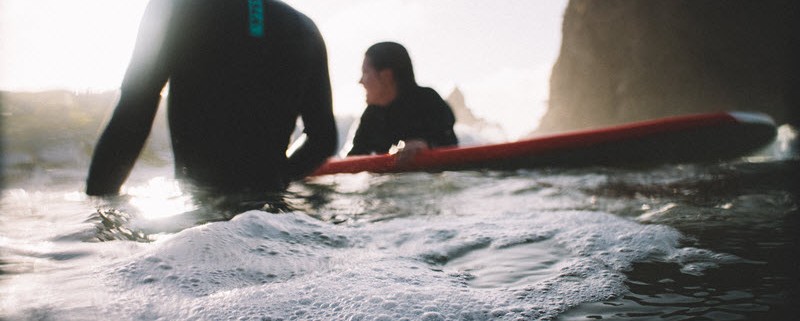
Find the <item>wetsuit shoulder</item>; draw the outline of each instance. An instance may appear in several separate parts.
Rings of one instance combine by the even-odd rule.
[[[453,112],[449,105],[434,89],[427,87],[418,87],[415,93],[415,105],[416,113],[422,116],[419,123],[420,128],[416,129],[417,135],[421,135],[431,147],[436,147],[453,146],[459,144],[453,129],[455,122],[455,117]]]

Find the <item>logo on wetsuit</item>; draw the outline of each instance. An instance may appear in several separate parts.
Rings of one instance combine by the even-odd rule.
[[[249,32],[252,37],[260,38],[264,37],[265,33],[264,26],[264,5],[263,0],[248,0],[249,16]]]

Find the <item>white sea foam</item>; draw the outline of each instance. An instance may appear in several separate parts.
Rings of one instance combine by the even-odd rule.
[[[228,319],[317,320],[483,320],[552,319],[570,307],[626,294],[625,275],[638,262],[674,262],[684,274],[701,275],[722,264],[742,262],[737,257],[682,245],[683,235],[674,229],[642,218],[659,216],[659,211],[638,210],[627,216],[608,213],[609,205],[596,206],[596,194],[613,185],[609,175],[594,172],[572,175],[565,171],[548,175],[539,172],[414,174],[389,176],[363,174],[327,177],[293,189],[303,194],[302,188],[328,190],[330,201],[309,212],[276,214],[254,211],[241,214],[230,220],[194,226],[191,220],[178,222],[180,226],[159,226],[159,219],[127,222],[122,228],[164,230],[151,244],[126,241],[88,242],[91,225],[74,223],[75,217],[85,217],[96,204],[68,193],[30,193],[23,190],[6,190],[3,209],[15,212],[16,227],[43,228],[49,232],[34,238],[21,231],[0,238],[0,248],[7,263],[3,270],[17,273],[2,280],[0,318],[17,319],[224,320]],[[61,220],[74,225],[58,229],[42,220],[21,221],[33,214],[49,217],[75,211]],[[626,207],[641,206],[639,196],[615,199]],[[677,169],[676,175],[649,176],[645,179],[671,182],[685,170]],[[339,215],[350,217],[341,225],[320,219]],[[161,192],[164,204],[184,201]],[[617,175],[615,179],[642,181]]]
[[[668,227],[642,224],[601,212],[574,211],[502,214],[490,218],[480,216],[405,218],[358,226],[339,226],[316,220],[301,213],[271,214],[254,211],[238,215],[230,221],[212,223],[187,229],[149,244],[114,242],[106,243],[107,250],[98,250],[98,244],[83,244],[89,258],[69,264],[97,263],[90,269],[69,269],[69,273],[52,273],[49,280],[28,280],[27,284],[53,282],[47,301],[33,299],[11,309],[19,316],[51,315],[59,319],[84,319],[88,314],[110,319],[163,320],[191,319],[206,320],[241,319],[327,320],[336,319],[361,320],[466,320],[551,318],[577,304],[610,298],[625,293],[624,273],[635,261],[660,260],[684,264],[692,271],[711,265],[719,259],[713,252],[679,248],[680,233]],[[62,292],[77,291],[75,297]],[[54,278],[67,278],[66,283]]]

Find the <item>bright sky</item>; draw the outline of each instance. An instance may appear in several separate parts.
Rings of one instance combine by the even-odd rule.
[[[410,52],[419,84],[434,88],[445,98],[457,85],[464,94],[468,105],[477,115],[503,125],[512,139],[535,128],[546,107],[550,71],[560,49],[561,23],[567,0],[502,0],[285,0],[309,16],[318,24],[328,46],[335,112],[340,115],[359,115],[365,106],[363,89],[358,83],[364,51],[375,42],[390,40],[402,43]],[[0,0],[0,90],[44,90],[48,89],[99,90],[118,88],[131,53],[139,21],[147,0]]]

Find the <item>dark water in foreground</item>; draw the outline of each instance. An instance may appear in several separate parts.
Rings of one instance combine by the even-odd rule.
[[[682,268],[677,264],[662,262],[637,262],[626,272],[628,292],[612,300],[583,304],[560,317],[564,320],[608,319],[620,320],[794,320],[800,317],[800,292],[800,253],[797,233],[800,223],[798,216],[798,187],[800,175],[800,164],[793,161],[756,164],[736,164],[705,167],[710,175],[708,180],[691,181],[669,186],[673,190],[649,193],[650,199],[661,199],[668,202],[657,210],[638,217],[638,221],[648,224],[664,224],[675,228],[683,234],[685,244],[719,253],[728,253],[743,259],[739,262],[716,266],[713,270],[698,274]]]
[[[228,214],[194,202],[169,177],[169,166],[148,165],[138,168],[126,188],[127,196],[116,200],[87,199],[81,192],[84,168],[11,168],[11,180],[2,195],[0,221],[0,320],[598,320],[797,320],[800,270],[797,239],[799,160],[791,157],[707,164],[677,164],[638,168],[541,169],[510,172],[455,172],[388,175],[355,174],[321,177],[293,185],[286,201],[293,210],[278,214],[256,211]]]

